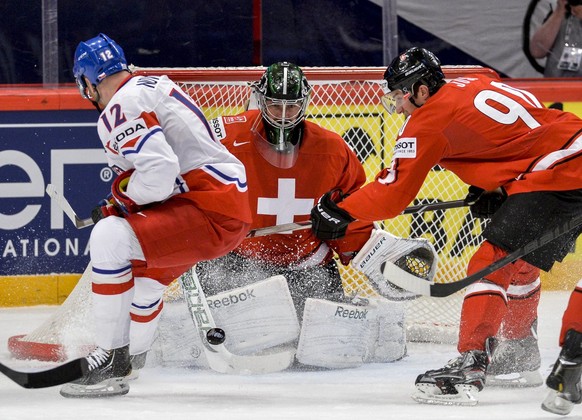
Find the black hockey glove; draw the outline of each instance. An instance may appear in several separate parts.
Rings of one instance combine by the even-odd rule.
[[[493,215],[501,206],[505,202],[507,195],[502,188],[491,191],[486,191],[480,188],[474,186],[470,186],[467,196],[465,198],[465,202],[469,205],[471,213],[475,218],[488,219],[492,217]]]
[[[315,236],[322,240],[332,240],[342,238],[345,234],[349,223],[353,222],[355,219],[351,217],[348,212],[338,207],[336,203],[342,201],[345,197],[340,189],[336,189],[326,193],[321,197],[316,205],[311,211],[312,230]]]

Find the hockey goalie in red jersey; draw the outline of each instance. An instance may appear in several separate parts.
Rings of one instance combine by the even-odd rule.
[[[582,120],[573,114],[546,108],[531,93],[511,87],[499,80],[482,76],[459,78],[446,83],[439,61],[433,53],[421,48],[411,48],[393,60],[384,75],[390,92],[382,100],[388,111],[403,114],[406,118],[396,140],[392,165],[379,173],[374,181],[340,202],[325,194],[312,212],[313,231],[320,237],[341,237],[354,220],[364,221],[389,219],[396,216],[414,199],[431,168],[437,164],[454,173],[471,186],[470,193],[478,199],[472,207],[473,213],[491,219],[483,233],[485,240],[469,262],[468,274],[474,273],[582,212]],[[441,369],[428,371],[417,378],[415,399],[421,402],[476,405],[478,392],[485,386],[486,372],[505,373],[500,365],[496,367],[496,346],[500,352],[499,337],[509,339],[500,363],[509,357],[525,373],[536,373],[540,363],[534,330],[540,289],[539,270],[549,270],[568,253],[580,231],[571,231],[475,283],[467,289],[462,310],[458,348],[461,355]],[[561,354],[546,382],[551,391],[543,404],[544,409],[564,414],[563,407],[582,402],[579,384],[582,370],[582,280],[574,290],[565,312],[560,336]],[[524,385],[536,385],[535,376],[532,384],[526,377]]]
[[[222,256],[238,245],[249,230],[251,219],[244,166],[218,142],[213,139],[210,127],[197,104],[167,77],[134,76],[129,72],[126,59],[120,46],[103,33],[79,45],[75,51],[73,72],[82,96],[92,102],[100,113],[97,127],[109,164],[119,174],[112,186],[110,197],[91,213],[95,224],[90,237],[92,296],[97,349],[88,355],[89,371],[80,379],[63,387],[60,393],[66,397],[99,397],[125,394],[129,391],[128,375],[151,346],[163,306],[162,295],[167,285],[199,261]]]
[[[223,116],[210,121],[214,134],[246,167],[251,208],[253,216],[252,229],[295,222],[308,221],[311,209],[321,195],[331,189],[339,189],[348,194],[358,190],[366,181],[365,172],[356,155],[339,135],[305,119],[311,88],[301,69],[293,63],[279,62],[268,67],[260,80],[251,84],[258,108],[233,116]],[[309,320],[319,315],[319,308],[338,309],[315,299],[346,302],[335,254],[343,264],[347,264],[368,240],[374,227],[371,222],[354,222],[343,238],[335,240],[323,240],[316,237],[310,229],[245,239],[239,246],[223,258],[198,264],[197,273],[207,293],[225,293],[226,298],[229,290],[277,275],[284,275],[299,320],[305,311],[310,313]],[[311,355],[319,356],[327,350],[337,352],[319,365],[326,367],[349,366],[351,362],[345,358],[338,362],[331,360],[353,352],[351,340],[342,350],[332,335],[327,335],[331,347],[315,349],[315,340],[299,343],[298,360],[308,365]],[[396,350],[384,357],[384,361],[398,359],[403,356],[405,343],[401,321],[403,312],[394,308],[402,306],[402,302],[396,302],[390,308],[400,313],[387,322],[401,333],[393,335]],[[363,328],[359,320],[354,326],[353,340],[357,341]],[[326,341],[324,334],[339,331],[330,324],[320,337],[320,342]],[[352,360],[362,361],[364,354],[353,354]],[[280,319],[281,314],[274,314],[269,318]],[[264,326],[266,337],[270,327]],[[306,335],[304,321],[302,336]],[[306,307],[306,301],[312,299]]]

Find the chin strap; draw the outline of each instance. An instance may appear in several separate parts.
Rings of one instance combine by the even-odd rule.
[[[410,103],[416,107],[417,108],[419,108],[423,105],[418,105],[413,98],[412,94],[408,99]]]
[[[104,109],[99,106],[100,95],[95,86],[93,87],[95,87],[94,92],[95,90],[95,97],[91,96],[89,93],[86,93],[87,99],[91,100],[90,101],[97,110],[98,110],[100,114],[103,110]]]

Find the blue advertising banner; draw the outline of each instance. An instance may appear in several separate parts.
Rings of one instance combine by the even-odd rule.
[[[76,229],[59,207],[45,193],[46,185],[50,183],[63,193],[81,218],[87,218],[98,201],[107,195],[114,175],[107,166],[105,155],[96,132],[97,111],[17,111],[0,113],[0,275],[21,275],[59,273],[81,273],[89,262],[88,241],[91,228]]]

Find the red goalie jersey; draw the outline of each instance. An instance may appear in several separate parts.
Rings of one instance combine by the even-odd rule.
[[[246,167],[251,210],[253,214],[252,229],[309,220],[310,211],[320,197],[329,190],[337,188],[348,194],[357,190],[365,183],[365,174],[361,164],[354,153],[340,136],[309,121],[304,121],[304,131],[297,161],[291,168],[283,169],[272,165],[263,158],[254,144],[256,140],[253,128],[264,136],[264,129],[259,110],[251,110],[235,116],[220,117],[210,121],[216,136]],[[340,240],[324,243],[313,235],[310,229],[299,230],[288,234],[279,234],[247,239],[233,251],[245,257],[268,262],[277,266],[300,265],[310,266],[327,263],[332,257],[334,250],[345,265],[368,239],[373,227],[371,223],[358,222],[352,224],[346,236]]]

